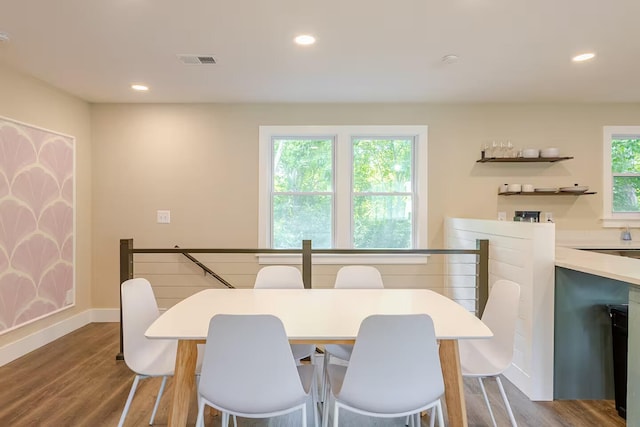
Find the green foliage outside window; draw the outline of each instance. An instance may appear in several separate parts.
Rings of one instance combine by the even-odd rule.
[[[412,173],[413,141],[409,139],[377,139],[355,138],[353,142],[353,189],[354,193],[353,206],[354,215],[353,222],[353,248],[412,248],[412,242]]]
[[[640,139],[613,139],[611,145],[611,160],[613,179],[613,201],[612,210],[617,213],[628,212],[640,212],[640,207],[638,202],[640,195]]]
[[[277,249],[290,248],[300,248],[303,240],[311,240],[314,248],[330,248],[332,244],[333,166],[333,139],[295,139],[283,138],[273,140],[273,222],[272,227],[273,239],[272,246]]]
[[[317,140],[295,139],[275,139],[273,149],[273,188],[275,192],[333,192],[333,141],[329,139]]]
[[[329,138],[310,139],[287,137],[273,139],[273,146],[272,247],[277,248],[300,248],[302,239],[311,239],[314,248],[331,248],[333,243],[334,170],[333,159],[333,140]],[[352,200],[353,216],[353,233],[352,240],[354,248],[412,248],[412,212],[413,202],[412,189],[413,139],[384,139],[354,138],[353,143],[353,196]]]

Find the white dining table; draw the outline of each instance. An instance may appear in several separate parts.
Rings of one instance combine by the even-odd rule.
[[[197,356],[197,345],[206,341],[210,318],[217,314],[273,314],[281,319],[291,343],[341,343],[354,344],[361,321],[371,314],[429,314],[433,320],[436,336],[440,343],[439,350],[445,386],[445,398],[450,426],[467,426],[467,419],[458,349],[458,339],[478,339],[492,337],[492,332],[477,317],[452,300],[433,291],[421,289],[207,289],[190,296],[164,312],[147,330],[145,335],[151,339],[178,339],[178,346],[174,379],[174,393],[168,422],[169,426],[186,426],[190,398],[195,384],[195,371]]]

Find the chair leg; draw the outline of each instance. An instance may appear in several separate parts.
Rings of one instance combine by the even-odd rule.
[[[513,413],[509,402],[507,398],[506,394],[499,376],[495,376],[496,380],[498,384],[501,394],[507,410],[512,427],[517,427],[517,424]]]
[[[307,418],[306,403],[301,407],[302,413],[302,424],[301,422],[302,427],[307,427]]]
[[[335,405],[333,423],[333,427],[338,427],[339,425],[339,408],[337,402]]]
[[[322,378],[322,390],[321,390],[323,402],[324,405],[324,400],[326,396],[326,393],[328,385],[328,375],[327,371],[329,363],[330,355],[325,349],[323,360]]]
[[[322,410],[323,408],[322,419],[322,427],[328,427],[328,420],[331,403],[331,396],[330,385],[327,384],[324,391],[323,403]]]
[[[318,427],[320,426],[319,421],[319,416],[318,401],[319,399],[317,394],[312,394],[311,399],[313,412],[314,422],[314,427]],[[317,383],[317,378],[312,379],[312,387],[316,389],[316,393],[318,388]]]
[[[202,398],[198,398],[198,411],[196,423],[196,427],[204,427],[204,412],[205,406],[204,402]]]
[[[149,423],[149,425],[153,425],[155,417],[161,398],[163,394],[167,379],[167,376],[163,376],[162,382],[159,390],[158,394],[152,413]]]
[[[405,421],[405,426],[409,427],[411,422],[411,415],[407,415],[409,416],[406,416]]]
[[[437,409],[438,423],[438,427],[445,427],[442,405],[440,398],[437,402]]]
[[[435,427],[435,420],[437,415],[438,417],[438,405],[436,404],[431,408],[429,422],[430,427]],[[440,424],[439,427],[441,427]]]
[[[235,415],[233,415],[233,421],[234,427],[237,427],[237,416]]]
[[[126,402],[118,424],[118,427],[122,427],[124,424],[125,419],[127,415],[134,395],[138,385],[139,381],[142,377],[141,375],[136,375],[135,377]]]
[[[497,426],[488,397],[484,386],[482,377],[478,377],[479,382],[484,398],[486,404],[494,427],[498,427]]]

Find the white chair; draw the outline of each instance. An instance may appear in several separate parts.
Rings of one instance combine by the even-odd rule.
[[[298,268],[291,266],[268,266],[260,269],[257,274],[254,285],[254,289],[303,289],[304,285],[301,273]],[[295,360],[299,361],[304,358],[313,356],[316,349],[315,345],[311,344],[292,344],[291,349]]]
[[[261,418],[277,416],[300,410],[302,411],[302,426],[307,426],[307,415],[306,406],[315,383],[315,366],[307,364],[296,366],[282,322],[277,317],[270,315],[216,315],[210,321],[200,382],[198,388],[198,415],[196,426],[204,427],[204,409],[206,404],[222,412],[222,427],[228,427],[229,415],[253,418]],[[314,426],[318,424],[316,400],[312,398],[314,411]],[[255,347],[263,350],[257,358],[255,354]]]
[[[516,283],[506,280],[498,280],[492,287],[481,320],[490,328],[494,335],[491,339],[471,340],[459,340],[459,346],[462,376],[467,377],[477,377],[494,426],[496,426],[495,418],[484,387],[483,378],[488,377],[494,377],[497,382],[510,419],[511,425],[515,427],[517,424],[499,376],[510,366],[513,356],[516,323],[518,316],[518,312],[520,293],[520,286]]]
[[[351,289],[362,288],[374,289],[377,288],[384,288],[384,287],[381,275],[378,269],[372,266],[354,265],[349,266],[344,266],[339,269],[336,277],[334,287],[339,288]]]
[[[444,385],[435,333],[432,319],[426,314],[414,315],[372,315],[362,321],[348,366],[330,364],[327,370],[329,385],[325,398],[323,425],[328,425],[329,404],[331,395],[334,399],[334,412],[333,425],[337,427],[339,420],[339,410],[343,408],[363,415],[386,418],[408,416],[413,425],[418,426],[420,412],[431,409],[431,423],[433,427],[436,415],[440,426],[444,426],[441,402],[440,398],[444,392]]]
[[[174,372],[177,346],[177,340],[152,340],[145,337],[145,331],[159,316],[158,306],[150,283],[141,277],[124,281],[121,286],[122,304],[122,320],[124,360],[128,367],[136,373],[134,380],[118,425],[119,427],[123,425],[140,380],[145,378],[162,376],[163,378],[149,423],[152,426],[163,393],[168,375],[172,376]]]
[[[384,287],[381,275],[378,269],[372,266],[353,265],[351,266],[344,266],[339,269],[334,284],[334,288],[351,289],[380,289]],[[324,353],[323,372],[326,372],[331,357],[335,357],[342,360],[347,361],[350,359],[353,349],[353,345],[341,344],[326,344],[324,348]],[[325,396],[327,375],[323,375],[322,396]]]

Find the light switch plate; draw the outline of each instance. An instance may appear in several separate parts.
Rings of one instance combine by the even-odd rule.
[[[505,221],[506,219],[506,212],[502,211],[501,211],[499,212],[498,213],[498,218],[496,218],[500,221]]]
[[[158,210],[157,213],[157,223],[162,224],[169,224],[170,222],[170,210]]]
[[[544,222],[552,222],[554,221],[553,217],[553,213],[551,212],[544,212]]]

